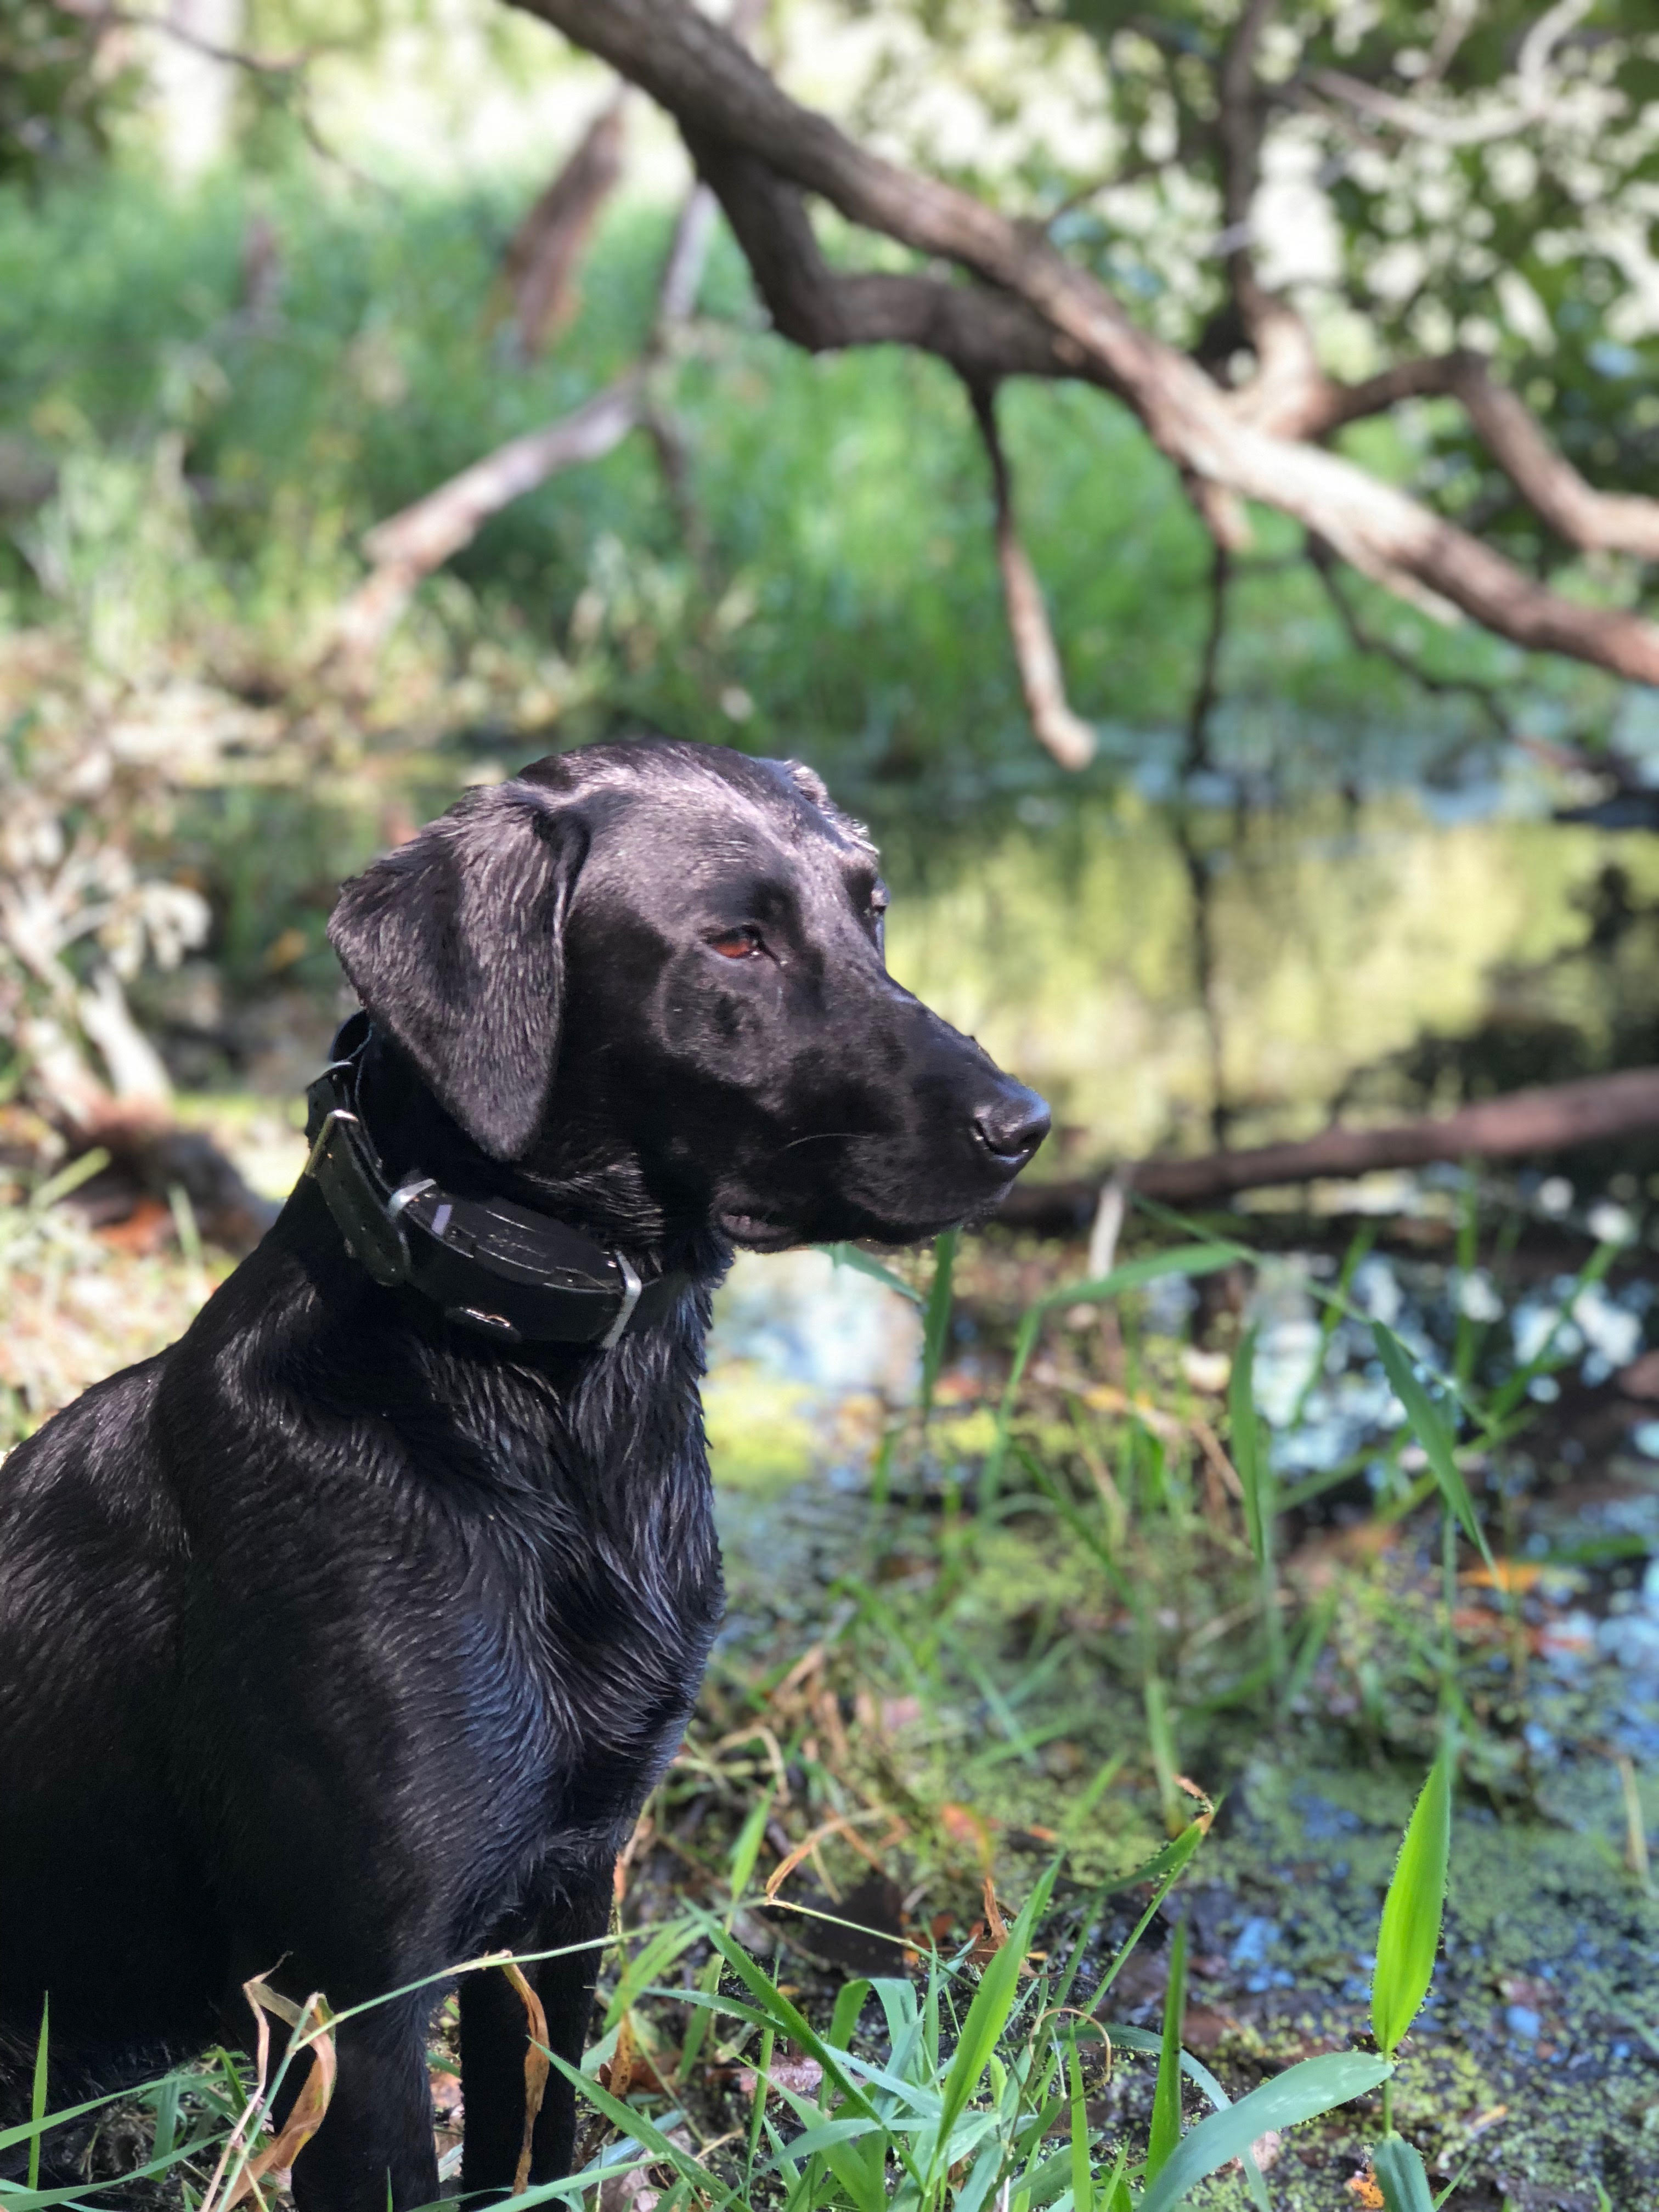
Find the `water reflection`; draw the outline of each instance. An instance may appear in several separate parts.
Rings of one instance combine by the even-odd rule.
[[[1460,1096],[1652,1055],[1659,996],[1659,841],[1539,818],[1534,798],[1486,790],[1485,819],[1433,809],[1422,796],[1395,792],[1354,802],[1328,793],[1276,811],[1157,806],[1133,791],[1081,798],[1062,815],[1018,818],[969,849],[910,830],[889,838],[901,890],[889,927],[894,973],[1052,1099],[1061,1135],[1047,1164],[1209,1145],[1218,1120],[1234,1144],[1310,1133],[1336,1107],[1388,1113],[1454,1103]],[[1194,898],[1200,875],[1208,909],[1201,935]]]

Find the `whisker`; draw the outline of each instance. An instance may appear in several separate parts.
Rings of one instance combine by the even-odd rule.
[[[777,1157],[782,1152],[809,1143],[854,1139],[866,1133],[849,1131],[835,1132],[814,1133],[794,1139],[778,1148]]]

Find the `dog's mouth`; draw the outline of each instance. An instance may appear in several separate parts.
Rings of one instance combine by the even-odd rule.
[[[800,1241],[799,1230],[792,1224],[750,1212],[731,1209],[721,1211],[715,1218],[721,1231],[736,1243],[762,1252],[782,1250]]]

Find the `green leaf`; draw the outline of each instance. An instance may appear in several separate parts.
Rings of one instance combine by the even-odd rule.
[[[1453,1432],[1418,1376],[1406,1351],[1397,1337],[1380,1322],[1372,1322],[1373,1333],[1388,1379],[1423,1450],[1448,1508],[1460,1522],[1471,1542],[1477,1546],[1490,1571],[1496,1576],[1496,1565],[1462,1474],[1455,1463]]]
[[[1177,1924],[1170,1948],[1160,2057],[1154,2094],[1146,2169],[1147,2179],[1156,2179],[1178,2147],[1182,2136],[1181,2100],[1181,2045],[1185,2001],[1187,1933],[1185,1921]]]
[[[1379,2048],[1390,2057],[1413,2021],[1432,1979],[1440,1935],[1449,1858],[1453,1750],[1449,1737],[1430,1771],[1407,1825],[1383,1907],[1379,1930],[1372,1998],[1372,2026]]]
[[[1066,2060],[1069,2095],[1069,2122],[1072,2162],[1073,2212],[1093,2212],[1090,2130],[1079,2059],[1074,2036],[1070,2039]]]
[[[696,1922],[683,1919],[669,1923],[650,1937],[629,1963],[605,2010],[606,2030],[615,2027],[644,1989],[649,1985],[694,1942],[702,1931]]]
[[[960,1234],[954,1230],[943,1233],[935,1242],[933,1271],[924,1310],[921,1393],[921,1407],[924,1422],[931,1413],[935,1388],[946,1350],[952,1306],[952,1289],[954,1265]]]
[[[836,2049],[848,2049],[865,2003],[871,1993],[872,1984],[869,1979],[859,1978],[845,1983],[836,1996],[828,2040]]]
[[[769,1785],[751,1807],[732,1850],[729,1863],[730,1894],[734,1909],[739,1902],[753,1874],[773,1800],[774,1790]]]
[[[1158,1884],[1131,1934],[1122,1944],[1084,2010],[1085,2017],[1092,2014],[1110,1989],[1164,1899],[1195,1852],[1207,1831],[1207,1822],[1195,1820],[1142,1868],[1102,1887],[1102,1895],[1152,1879]]]
[[[1204,1242],[1121,1262],[1103,1277],[1066,1285],[1045,1294],[1040,1303],[1044,1310],[1077,1304],[1103,1303],[1170,1275],[1202,1275],[1235,1262],[1238,1256],[1237,1246]]]
[[[837,1242],[817,1248],[827,1253],[837,1267],[844,1267],[866,1275],[919,1306],[924,1302],[917,1289],[896,1273],[849,1242]]]
[[[626,2137],[632,2138],[696,2185],[718,2208],[734,2204],[734,2191],[721,2186],[714,2174],[674,2142],[641,2112],[622,2102],[556,2052],[545,2051],[554,2067]]]
[[[1245,2152],[1267,2131],[1293,2125],[1365,2094],[1392,2073],[1391,2063],[1361,2052],[1328,2053],[1298,2063],[1226,2109],[1209,2115],[1187,2135],[1139,2201],[1136,2212],[1171,2212],[1205,2177]]]
[[[40,2124],[46,2117],[47,2104],[49,2029],[49,1996],[44,1996],[33,2077],[30,2119],[37,2131],[31,2139],[27,2156],[27,2187],[33,2191],[39,2188],[40,2160]]]
[[[1229,1434],[1233,1461],[1243,1492],[1248,1534],[1259,1565],[1265,1559],[1269,1526],[1263,1512],[1263,1458],[1260,1423],[1254,1398],[1253,1376],[1256,1333],[1253,1327],[1240,1342],[1232,1360],[1228,1388]]]
[[[1227,2109],[1232,2101],[1212,2073],[1189,2051],[1181,2051],[1181,2069],[1218,2111]],[[1105,2031],[1112,2046],[1158,2057],[1163,2047],[1161,2036],[1121,2023],[1105,2023]],[[1259,2212],[1272,2212],[1265,2182],[1251,2151],[1241,2154],[1246,2184]]]
[[[1018,1993],[1020,1969],[1026,1956],[1036,1917],[1046,1904],[1056,1872],[1052,1866],[1043,1874],[1010,1930],[1007,1939],[988,1966],[963,2025],[944,2087],[935,2159],[944,2155],[957,2119],[983,2075],[997,2040],[1006,2024]]]
[[[1135,2212],[1125,2171],[1127,2154],[1127,2145],[1121,2144],[1110,2173],[1107,2176],[1102,2195],[1102,2202],[1105,2212]]]
[[[1373,2166],[1378,2185],[1382,2190],[1388,2212],[1434,2212],[1434,2204],[1423,2161],[1416,2148],[1395,2134],[1384,2136],[1373,2155]]]
[[[999,1413],[996,1435],[981,1474],[981,1504],[996,1492],[1019,1388],[1047,1314],[1060,1305],[1103,1303],[1169,1275],[1206,1273],[1237,1261],[1237,1247],[1212,1243],[1194,1243],[1122,1263],[1101,1278],[1066,1285],[1047,1294],[1026,1310],[1017,1333],[1013,1355]]]

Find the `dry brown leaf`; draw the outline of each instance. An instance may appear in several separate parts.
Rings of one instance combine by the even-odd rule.
[[[247,2195],[262,2203],[258,2185],[268,2174],[287,2170],[323,2124],[337,2079],[337,2058],[330,2010],[322,1996],[315,1993],[298,2007],[273,1990],[264,1978],[256,1978],[243,1986],[259,2021],[257,2099],[234,2134],[204,2201],[204,2212],[210,2207],[219,2175],[240,2147],[239,2141],[263,2097],[269,2050],[269,2030],[264,2016],[268,2011],[284,2020],[299,2033],[305,2033],[312,2063],[305,2081],[279,2134],[264,2150],[247,2161],[220,2201],[220,2212],[228,2212]],[[306,2022],[314,2018],[316,2026],[307,2032]]]
[[[635,2041],[631,2013],[625,2012],[619,2025],[617,2042],[612,2058],[600,2066],[598,2071],[598,2078],[601,2087],[620,2101],[625,2101],[633,2083],[635,2074]]]
[[[1008,1939],[1008,1930],[998,1904],[991,1875],[988,1873],[983,1880],[982,1898],[988,1929],[996,1948],[1000,1948]]]
[[[543,2102],[550,2067],[547,2049],[549,2033],[544,2008],[538,1996],[515,1961],[505,1961],[501,1969],[519,1996],[526,2011],[528,2037],[524,2068],[526,2117],[521,2149],[515,2173],[513,2194],[518,2195],[528,2189],[534,2129]]]
[[[807,2057],[775,2057],[767,2076],[769,2091],[787,2090],[802,2096],[815,2096],[822,2086],[823,2070],[819,2061]],[[752,2100],[759,2080],[754,2068],[744,2068],[738,2073],[737,2084],[741,2094]]]
[[[1472,1587],[1494,1589],[1511,1593],[1525,1593],[1534,1588],[1546,1571],[1542,1563],[1498,1558],[1494,1561],[1492,1570],[1483,1565],[1459,1573],[1458,1582]]]
[[[988,1873],[994,1856],[994,1841],[990,1826],[983,1815],[968,1807],[948,1802],[939,1808],[940,1825],[953,1843],[971,1851],[983,1873]]]

